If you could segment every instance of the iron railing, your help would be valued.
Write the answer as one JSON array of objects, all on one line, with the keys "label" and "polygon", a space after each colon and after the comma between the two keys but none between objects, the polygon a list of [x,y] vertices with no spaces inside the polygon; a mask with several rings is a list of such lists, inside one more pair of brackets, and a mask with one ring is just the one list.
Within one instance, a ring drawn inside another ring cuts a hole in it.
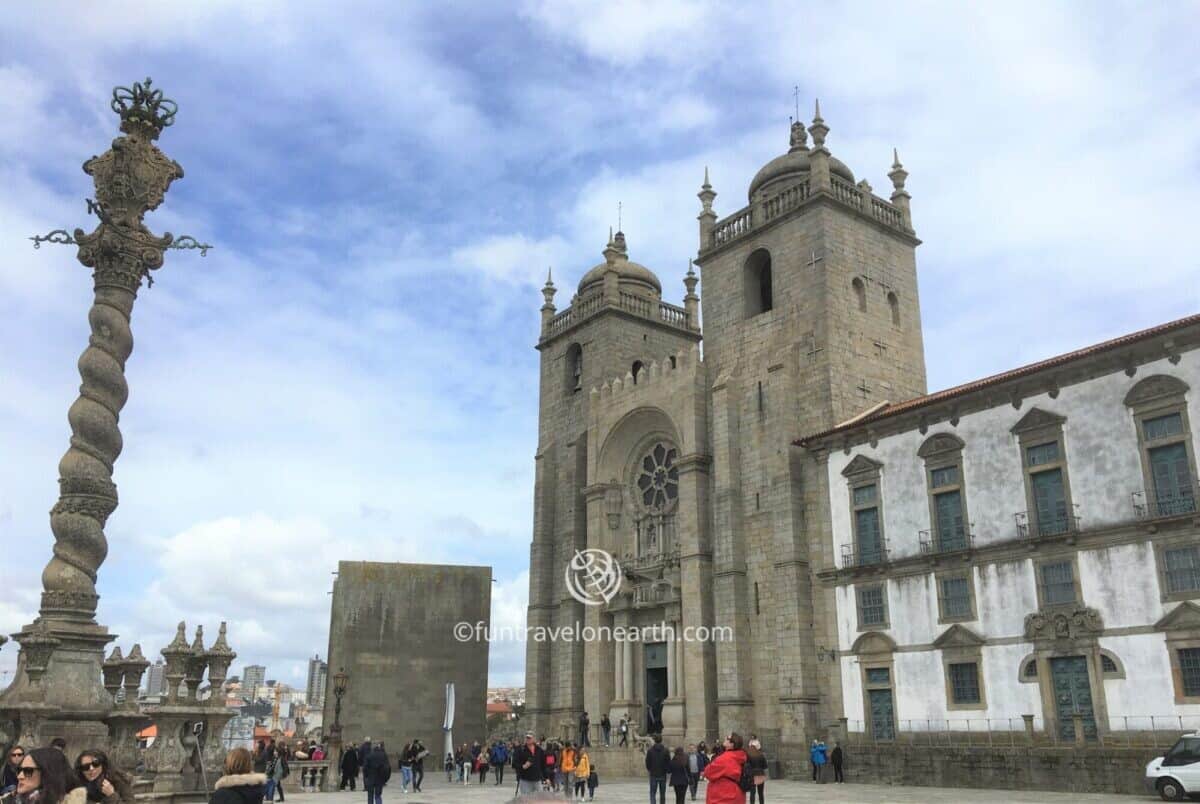
[{"label": "iron railing", "polygon": [[886,565],[889,561],[889,553],[886,539],[881,539],[877,547],[861,550],[855,545],[842,545],[841,552],[841,564],[843,568],[854,568]]},{"label": "iron railing", "polygon": [[1014,516],[1018,538],[1023,539],[1036,538],[1074,533],[1080,531],[1080,518],[1078,514],[1079,505],[1074,503],[1072,513],[1061,512],[1049,517],[1030,517],[1028,511],[1016,512]]},{"label": "iron railing", "polygon": [[1136,491],[1131,494],[1131,499],[1134,513],[1137,518],[1154,518],[1180,516],[1197,512],[1197,500],[1200,496],[1196,482],[1174,494],[1155,494],[1144,491]]},{"label": "iron railing", "polygon": [[953,528],[942,530],[921,530],[918,534],[921,555],[938,555],[968,551],[974,548],[973,537],[973,525],[965,524]]}]

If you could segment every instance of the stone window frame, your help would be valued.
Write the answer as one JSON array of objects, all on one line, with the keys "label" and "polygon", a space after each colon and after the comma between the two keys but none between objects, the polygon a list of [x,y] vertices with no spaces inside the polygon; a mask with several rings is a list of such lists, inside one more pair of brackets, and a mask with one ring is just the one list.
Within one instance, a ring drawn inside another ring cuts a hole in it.
[{"label": "stone window frame", "polygon": [[[875,630],[862,634],[851,647],[851,653],[857,656],[860,669],[860,683],[862,696],[864,733],[869,736],[873,734],[869,691],[873,689],[889,689],[892,694],[892,727],[893,741],[899,738],[897,687],[895,673],[894,653],[897,647],[894,641],[884,633]],[[868,670],[886,669],[888,673],[888,684],[870,683],[868,679]]]},{"label": "stone window frame", "polygon": [[[947,624],[977,621],[978,617],[974,584],[974,569],[969,567],[964,569],[940,571],[934,574],[935,587],[938,609],[938,624]],[[968,615],[952,616],[945,613],[942,583],[943,579],[965,578],[967,581],[970,611]]]},{"label": "stone window frame", "polygon": [[893,328],[899,329],[901,326],[901,318],[899,306],[899,299],[896,291],[889,291],[886,297],[890,312],[891,324]]},{"label": "stone window frame", "polygon": [[[1078,562],[1078,551],[1073,551],[1069,554],[1045,556],[1032,561],[1034,572],[1034,578],[1039,610],[1046,610],[1068,608],[1084,605]],[[1042,567],[1046,565],[1068,563],[1072,566],[1072,579],[1074,590],[1074,600],[1055,603],[1048,603],[1045,599],[1043,586]]]},{"label": "stone window frame", "polygon": [[1183,547],[1193,547],[1200,548],[1200,538],[1192,534],[1183,534],[1155,540],[1153,544],[1157,575],[1161,602],[1170,602],[1200,599],[1200,588],[1173,592],[1168,591],[1165,552],[1170,549],[1175,549]]},{"label": "stone window frame", "polygon": [[[859,543],[857,511],[874,507],[877,511],[881,558],[880,564],[887,564],[887,545],[882,488],[882,464],[860,454],[853,459],[841,472],[847,479],[847,497],[850,521],[850,543],[855,556],[859,555]],[[874,485],[876,490],[874,505],[857,506],[854,499],[856,489]]]},{"label": "stone window frame", "polygon": [[[1183,442],[1185,448],[1193,485],[1198,483],[1196,455],[1188,413],[1187,394],[1190,388],[1183,380],[1168,374],[1159,374],[1146,377],[1134,384],[1125,396],[1123,401],[1132,418],[1137,441],[1143,480],[1143,500],[1150,515],[1152,502],[1150,497],[1154,483],[1149,453],[1151,449]],[[1182,433],[1149,441],[1145,437],[1144,425],[1147,420],[1174,414],[1181,415]]]},{"label": "stone window frame", "polygon": [[[769,249],[764,246],[759,246],[750,251],[743,263],[742,270],[742,284],[743,320],[749,320],[775,309],[775,304],[774,259]],[[762,293],[764,275],[767,282],[767,294]],[[765,255],[765,263],[758,255]]]},{"label": "stone window frame", "polygon": [[[891,609],[888,597],[888,581],[882,580],[874,583],[854,584],[854,590],[857,628],[859,632],[867,631],[890,630],[890,615]],[[862,609],[860,592],[866,589],[873,589],[877,587],[880,591],[883,609],[883,620],[878,623],[864,624],[862,617]]]},{"label": "stone window frame", "polygon": [[[979,711],[988,709],[982,649],[985,641],[967,627],[956,624],[951,626],[932,643],[941,653],[945,691],[946,706],[948,711]],[[951,664],[974,664],[976,668],[979,696],[979,701],[972,703],[955,703],[953,695],[953,688],[950,668]]]},{"label": "stone window frame", "polygon": [[1157,622],[1154,626],[1155,630],[1164,632],[1164,646],[1167,651],[1174,693],[1174,700],[1177,705],[1192,704],[1200,704],[1200,695],[1186,696],[1184,692],[1181,665],[1178,652],[1182,649],[1200,649],[1200,606],[1189,600],[1180,603]]},{"label": "stone window frame", "polygon": [[953,485],[936,487],[937,492],[958,490],[964,530],[964,543],[968,549],[971,544],[970,525],[965,478],[963,455],[965,448],[965,441],[950,433],[937,433],[928,437],[918,449],[917,453],[924,461],[924,470],[931,539],[935,547],[938,543],[937,516],[935,501],[935,489],[932,478],[934,470],[956,467],[958,475],[958,483]]},{"label": "stone window frame", "polygon": [[[1061,470],[1068,526],[1064,533],[1070,534],[1074,529],[1074,507],[1064,429],[1066,417],[1034,407],[1009,430],[1017,437],[1026,501],[1026,524],[1029,529],[1028,534],[1031,538],[1040,538],[1040,524],[1035,517],[1037,508],[1031,476],[1057,468]],[[1028,462],[1028,448],[1055,442],[1058,447],[1058,460],[1031,468]]]},{"label": "stone window frame", "polygon": [[863,313],[868,312],[868,303],[867,298],[866,285],[861,277],[857,276],[852,279],[851,285],[855,296],[857,310]]},{"label": "stone window frame", "polygon": [[[1031,653],[1024,656],[1018,665],[1018,683],[1027,683],[1038,684],[1040,672],[1038,665],[1038,655],[1035,653]],[[1026,675],[1027,671],[1030,666],[1034,667],[1034,673],[1031,675]]]},{"label": "stone window frame", "polygon": [[[565,362],[564,383],[567,394],[570,395],[581,392],[583,388],[583,345],[577,341],[571,343],[567,348],[564,354]],[[576,377],[575,369],[578,364],[579,373]]]},{"label": "stone window frame", "polygon": [[[1120,658],[1113,651],[1106,649],[1100,649],[1098,652],[1098,666],[1103,680],[1122,680],[1126,679],[1126,673],[1124,665]],[[1105,658],[1109,659],[1113,664],[1115,669],[1110,671],[1105,671],[1103,663]]]}]

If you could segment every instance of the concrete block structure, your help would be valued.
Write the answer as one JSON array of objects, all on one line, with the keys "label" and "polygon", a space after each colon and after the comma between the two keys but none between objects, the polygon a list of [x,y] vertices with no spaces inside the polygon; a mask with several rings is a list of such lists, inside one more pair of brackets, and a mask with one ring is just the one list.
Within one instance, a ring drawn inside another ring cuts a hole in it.
[{"label": "concrete block structure", "polygon": [[[419,737],[434,757],[441,752],[446,683],[453,682],[456,688],[455,734],[472,740],[486,734],[486,705],[488,646],[486,639],[456,640],[455,623],[490,623],[491,567],[341,561],[332,594],[327,686],[323,719],[327,730],[335,721],[332,682],[339,669],[350,677],[340,714],[343,742],[354,745],[366,737],[385,742],[392,757],[410,740]],[[441,769],[437,760],[426,771]]]}]

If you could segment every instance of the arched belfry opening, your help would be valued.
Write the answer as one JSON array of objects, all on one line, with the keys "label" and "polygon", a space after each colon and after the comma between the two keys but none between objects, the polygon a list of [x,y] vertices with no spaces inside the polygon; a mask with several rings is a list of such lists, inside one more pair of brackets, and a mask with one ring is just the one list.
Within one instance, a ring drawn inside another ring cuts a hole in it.
[{"label": "arched belfry opening", "polygon": [[751,253],[746,261],[744,269],[743,294],[745,305],[745,317],[749,318],[771,310],[773,306],[774,297],[772,263],[771,255],[766,249],[760,248]]},{"label": "arched belfry opening", "polygon": [[568,393],[576,393],[582,390],[583,361],[582,348],[579,343],[573,343],[567,348],[565,365],[566,373],[565,381]]}]

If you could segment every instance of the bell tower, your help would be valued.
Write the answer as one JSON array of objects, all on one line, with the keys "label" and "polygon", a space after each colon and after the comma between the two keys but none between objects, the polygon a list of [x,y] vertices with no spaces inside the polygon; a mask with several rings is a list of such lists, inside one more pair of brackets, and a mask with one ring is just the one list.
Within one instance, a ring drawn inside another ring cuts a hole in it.
[{"label": "bell tower", "polygon": [[753,729],[777,746],[801,746],[841,710],[834,662],[817,663],[817,646],[831,644],[823,631],[834,609],[810,574],[827,565],[817,466],[788,445],[805,434],[822,430],[881,404],[925,394],[926,385],[915,257],[917,244],[905,184],[907,174],[893,153],[891,198],[878,197],[865,179],[857,181],[849,167],[832,155],[825,142],[829,133],[818,104],[810,127],[792,123],[788,151],[768,162],[749,183],[748,205],[718,220],[707,169],[700,193],[698,266],[702,277],[705,357],[712,389],[714,592],[718,624],[733,627],[737,639],[718,645],[720,731]]}]

